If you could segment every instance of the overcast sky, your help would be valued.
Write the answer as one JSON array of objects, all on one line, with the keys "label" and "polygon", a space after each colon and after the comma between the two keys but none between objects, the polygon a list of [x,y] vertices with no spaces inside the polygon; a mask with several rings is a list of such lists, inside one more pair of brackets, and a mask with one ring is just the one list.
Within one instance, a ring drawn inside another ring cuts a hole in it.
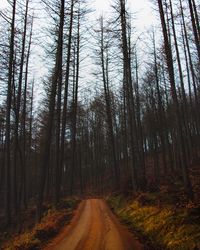
[{"label": "overcast sky", "polygon": [[[129,0],[128,3],[130,13],[131,11],[134,15],[135,13],[136,20],[135,18],[134,26],[135,26],[142,31],[147,28],[151,26],[152,24],[156,24],[157,22],[157,20],[155,16],[155,12],[153,11],[152,4],[150,0]],[[109,8],[114,1],[110,0],[94,0],[94,6],[98,14],[100,14],[104,12],[109,11]]]},{"label": "overcast sky", "polygon": [[[141,31],[146,28],[155,23],[156,23],[156,19],[154,14],[152,14],[152,5],[150,1],[151,0],[129,0],[128,3],[128,4],[130,7],[131,12],[136,14],[135,26],[140,29],[141,29]],[[108,11],[110,6],[113,1],[111,0],[92,0],[91,3],[91,5],[93,5],[97,12],[97,16]],[[0,9],[3,9],[7,4],[7,0],[0,0]]]},{"label": "overcast sky", "polygon": [[[128,0],[128,12],[133,14],[134,18],[133,25],[136,29],[137,33],[136,32],[136,36],[139,35],[147,30],[153,25],[157,25],[158,21],[156,17],[156,13],[155,12],[152,5],[151,0]],[[94,18],[95,19],[99,17],[102,13],[105,17],[110,14],[113,10],[110,6],[116,1],[113,0],[88,0],[88,6],[97,11],[92,13],[92,19]],[[35,46],[33,50],[32,56],[34,57],[37,62],[32,71],[33,74],[36,75],[36,79],[42,77],[46,72],[45,67],[41,66],[43,62],[42,63],[42,58],[39,58],[38,54],[40,54],[41,48],[37,46]],[[7,0],[0,0],[0,9],[4,8],[8,5]],[[35,27],[41,26],[41,20],[39,24],[35,24]],[[36,66],[39,65],[38,67]]]}]

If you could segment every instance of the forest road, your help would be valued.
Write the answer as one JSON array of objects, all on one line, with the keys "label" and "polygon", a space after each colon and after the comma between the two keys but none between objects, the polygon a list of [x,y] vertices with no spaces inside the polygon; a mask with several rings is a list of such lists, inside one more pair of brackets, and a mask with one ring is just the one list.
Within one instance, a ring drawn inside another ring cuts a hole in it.
[{"label": "forest road", "polygon": [[49,245],[44,248],[46,250],[140,250],[144,249],[141,243],[127,230],[125,226],[121,225],[120,223],[103,200],[101,199],[88,199],[82,201],[77,209],[73,218],[70,224],[63,229],[60,233]]}]

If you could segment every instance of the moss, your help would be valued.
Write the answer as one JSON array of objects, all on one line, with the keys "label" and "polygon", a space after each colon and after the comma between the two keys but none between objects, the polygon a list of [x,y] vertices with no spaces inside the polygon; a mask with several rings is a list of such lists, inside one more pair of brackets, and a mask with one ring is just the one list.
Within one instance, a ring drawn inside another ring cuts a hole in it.
[{"label": "moss", "polygon": [[165,208],[161,208],[157,206],[148,205],[142,206],[138,200],[126,202],[121,200],[121,196],[119,201],[119,197],[115,197],[108,201],[110,204],[121,219],[134,229],[138,231],[156,245],[163,246],[163,248],[173,250],[192,250],[200,246],[200,222],[193,217],[188,213],[186,208],[179,209],[169,206]]}]

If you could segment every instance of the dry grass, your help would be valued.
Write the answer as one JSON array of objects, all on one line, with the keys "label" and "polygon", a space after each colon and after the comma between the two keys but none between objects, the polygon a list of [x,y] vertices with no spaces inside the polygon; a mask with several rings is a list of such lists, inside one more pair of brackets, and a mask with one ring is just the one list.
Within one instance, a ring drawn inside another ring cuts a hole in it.
[{"label": "dry grass", "polygon": [[78,203],[78,200],[74,199],[69,199],[71,200],[64,200],[61,205],[59,209],[52,208],[48,209],[40,223],[36,224],[29,232],[26,232],[17,236],[16,236],[8,241],[2,248],[2,249],[7,250],[34,250],[41,249],[41,247],[45,245],[48,241],[56,235],[62,227],[63,226],[71,219],[72,213],[73,210]]},{"label": "dry grass", "polygon": [[[130,226],[130,227],[146,237],[154,244],[157,246],[161,246],[165,249],[176,250],[189,250],[200,249],[200,217],[199,208],[191,204],[184,208],[176,208],[172,205],[163,207],[156,205],[148,205],[147,203],[143,205],[137,200],[125,202],[121,197],[115,197],[108,200],[118,216]],[[149,199],[151,200],[152,194],[149,194]],[[145,196],[148,196],[146,193]]]}]

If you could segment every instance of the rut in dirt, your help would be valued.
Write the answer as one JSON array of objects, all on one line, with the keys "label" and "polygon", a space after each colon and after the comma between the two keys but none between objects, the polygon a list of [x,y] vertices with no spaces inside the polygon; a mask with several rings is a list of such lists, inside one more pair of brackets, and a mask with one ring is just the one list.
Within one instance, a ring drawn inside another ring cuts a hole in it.
[{"label": "rut in dirt", "polygon": [[70,225],[64,228],[60,234],[44,249],[47,250],[140,250],[144,249],[142,244],[138,240],[135,236],[128,231],[127,228],[120,224],[120,223],[103,200],[99,199],[89,199],[81,202],[72,221]]}]

